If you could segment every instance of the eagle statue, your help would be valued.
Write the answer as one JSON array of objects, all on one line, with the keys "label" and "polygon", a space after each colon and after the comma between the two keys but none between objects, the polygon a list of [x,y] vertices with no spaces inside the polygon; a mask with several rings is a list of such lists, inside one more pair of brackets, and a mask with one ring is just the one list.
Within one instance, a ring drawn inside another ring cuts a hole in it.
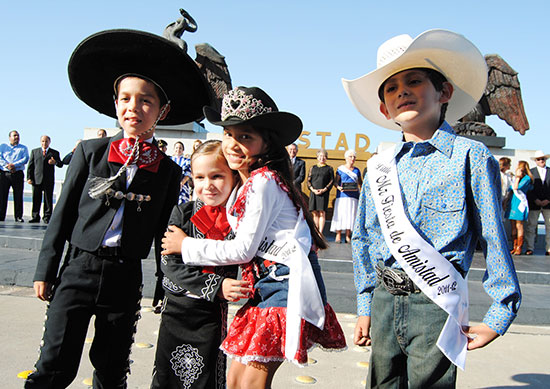
[{"label": "eagle statue", "polygon": [[[196,56],[195,61],[211,88],[211,93],[216,104],[216,108],[220,110],[223,96],[229,92],[232,88],[231,79],[228,67],[225,61],[225,57],[218,52],[214,47],[207,43],[204,43],[195,45]],[[181,49],[187,52],[188,46],[186,42],[181,37],[185,31],[191,32],[197,32],[198,25],[188,12],[183,9],[179,9],[181,17],[166,27],[163,33],[164,38],[176,43]]]},{"label": "eagle statue", "polygon": [[476,107],[459,121],[454,127],[456,133],[460,135],[473,135],[496,136],[495,131],[485,123],[485,116],[496,115],[517,131],[523,136],[529,128],[529,124],[524,109],[517,72],[505,61],[498,54],[490,54],[485,56],[485,58],[488,68],[488,82],[484,93]]}]

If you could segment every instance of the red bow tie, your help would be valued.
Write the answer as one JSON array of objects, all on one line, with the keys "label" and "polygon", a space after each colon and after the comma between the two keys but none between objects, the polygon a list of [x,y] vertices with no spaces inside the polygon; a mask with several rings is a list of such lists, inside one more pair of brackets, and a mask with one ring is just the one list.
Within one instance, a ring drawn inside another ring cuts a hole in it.
[{"label": "red bow tie", "polygon": [[[163,153],[159,150],[157,146],[151,143],[140,141],[139,144],[139,156],[137,161],[133,161],[134,156],[132,156],[129,164],[135,163],[138,168],[147,170],[156,173],[158,170],[160,162],[164,157]],[[108,161],[124,164],[132,154],[132,150],[135,143],[135,138],[125,138],[111,143],[109,152]]]},{"label": "red bow tie", "polygon": [[190,219],[193,224],[204,234],[207,239],[223,240],[232,229],[227,220],[225,207],[221,206],[214,206],[204,205]]}]

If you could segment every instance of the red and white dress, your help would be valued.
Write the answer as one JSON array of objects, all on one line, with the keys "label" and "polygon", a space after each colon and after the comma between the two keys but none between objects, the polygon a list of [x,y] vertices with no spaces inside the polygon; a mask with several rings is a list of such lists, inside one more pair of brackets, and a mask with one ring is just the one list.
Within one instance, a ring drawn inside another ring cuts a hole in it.
[{"label": "red and white dress", "polygon": [[295,206],[288,194],[288,190],[275,173],[264,167],[254,171],[242,187],[232,193],[228,201],[228,220],[235,234],[235,240],[221,241],[187,238],[182,242],[182,258],[185,264],[206,265],[243,264],[243,279],[254,280],[255,294],[237,313],[221,347],[228,355],[244,364],[250,361],[263,362],[289,360],[300,365],[307,364],[307,351],[317,344],[325,349],[341,350],[346,348],[345,337],[334,312],[323,296],[324,287],[315,252],[311,251],[311,233],[300,209]]}]

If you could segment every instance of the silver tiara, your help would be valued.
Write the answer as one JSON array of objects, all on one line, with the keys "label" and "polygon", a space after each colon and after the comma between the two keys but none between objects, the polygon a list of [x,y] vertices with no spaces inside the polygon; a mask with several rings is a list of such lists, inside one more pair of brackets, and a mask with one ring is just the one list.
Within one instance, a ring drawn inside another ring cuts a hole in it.
[{"label": "silver tiara", "polygon": [[266,113],[272,112],[272,108],[264,106],[261,100],[256,99],[252,95],[248,95],[242,90],[235,88],[225,95],[222,102],[221,117],[222,121],[226,120],[230,117],[237,117],[243,120],[247,120]]}]

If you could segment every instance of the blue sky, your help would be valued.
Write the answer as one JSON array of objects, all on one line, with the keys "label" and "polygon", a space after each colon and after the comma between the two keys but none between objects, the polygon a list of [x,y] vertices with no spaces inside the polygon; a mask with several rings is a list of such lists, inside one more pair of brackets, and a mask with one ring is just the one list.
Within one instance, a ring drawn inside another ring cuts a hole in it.
[{"label": "blue sky", "polygon": [[[327,139],[326,148],[334,148],[339,133],[344,132],[352,148],[356,132],[365,133],[371,140],[370,152],[379,142],[399,140],[399,133],[379,128],[364,119],[351,105],[341,85],[341,78],[356,78],[374,69],[377,49],[382,42],[398,34],[407,33],[413,37],[430,28],[443,28],[461,33],[476,44],[483,54],[498,53],[519,73],[524,103],[531,128],[524,137],[495,116],[487,120],[499,136],[507,137],[507,148],[550,150],[547,100],[548,78],[546,72],[550,65],[548,17],[550,6],[547,1],[462,1],[458,2],[420,1],[276,1],[140,1],[124,2],[97,0],[92,2],[70,1],[23,1],[4,1],[0,7],[0,45],[2,52],[0,71],[2,90],[0,94],[0,142],[7,142],[10,129],[19,129],[23,143],[31,148],[38,147],[40,134],[46,133],[52,137],[52,145],[63,155],[70,151],[85,127],[113,127],[113,120],[97,113],[76,98],[68,83],[67,64],[72,51],[81,40],[98,31],[115,28],[140,29],[161,35],[165,27],[179,16],[179,8],[185,8],[198,22],[198,32],[183,35],[190,48],[189,54],[194,58],[194,44],[208,42],[226,57],[234,85],[260,86],[272,96],[281,110],[291,111],[301,117],[314,147],[321,146],[315,132],[332,132],[333,136]],[[207,125],[208,130],[219,131],[215,127]]]}]

